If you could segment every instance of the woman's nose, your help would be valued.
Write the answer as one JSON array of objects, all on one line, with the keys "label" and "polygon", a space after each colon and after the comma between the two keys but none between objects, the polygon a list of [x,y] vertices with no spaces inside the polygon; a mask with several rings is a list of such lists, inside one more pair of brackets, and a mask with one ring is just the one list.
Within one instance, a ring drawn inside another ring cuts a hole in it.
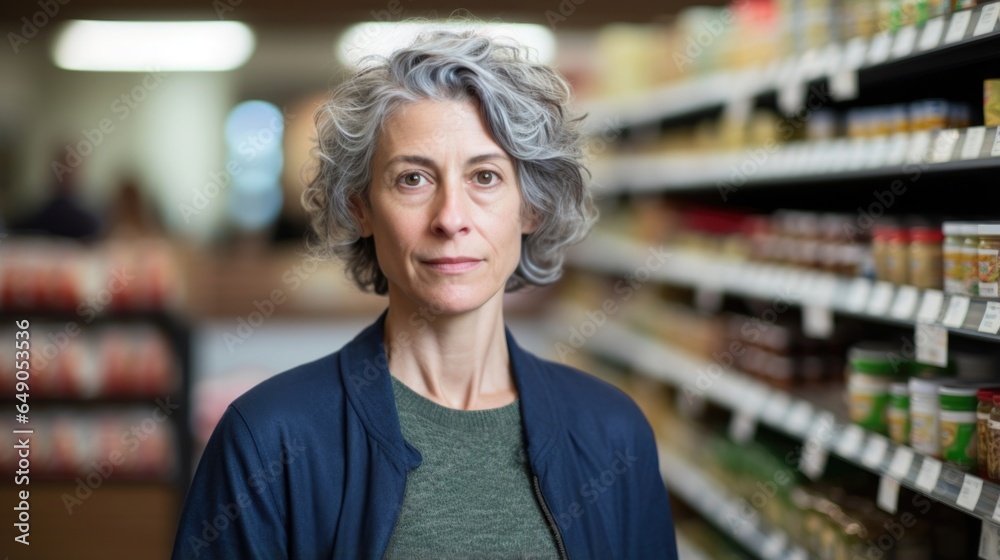
[{"label": "woman's nose", "polygon": [[437,193],[431,226],[434,233],[442,236],[451,237],[469,232],[469,202],[467,194],[460,180],[450,178],[443,181]]}]

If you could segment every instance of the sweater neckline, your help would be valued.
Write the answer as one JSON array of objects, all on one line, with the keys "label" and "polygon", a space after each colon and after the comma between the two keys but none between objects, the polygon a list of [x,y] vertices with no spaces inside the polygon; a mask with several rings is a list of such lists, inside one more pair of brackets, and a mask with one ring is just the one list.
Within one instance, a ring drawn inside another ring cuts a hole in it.
[{"label": "sweater neckline", "polygon": [[519,426],[520,420],[520,399],[515,399],[512,403],[491,409],[463,410],[446,407],[420,394],[395,377],[390,375],[398,408],[412,413],[437,425],[461,431],[487,431]]}]

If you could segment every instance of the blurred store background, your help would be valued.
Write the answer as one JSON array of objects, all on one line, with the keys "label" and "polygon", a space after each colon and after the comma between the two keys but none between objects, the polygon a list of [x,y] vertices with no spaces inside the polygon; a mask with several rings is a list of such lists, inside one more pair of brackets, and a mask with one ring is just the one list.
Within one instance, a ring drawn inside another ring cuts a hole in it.
[{"label": "blurred store background", "polygon": [[[507,323],[524,346],[542,356],[567,362],[617,383],[641,402],[660,438],[685,558],[844,558],[879,550],[890,558],[968,558],[993,505],[974,504],[969,517],[946,505],[926,506],[912,479],[902,491],[918,516],[901,537],[892,532],[896,511],[875,503],[879,469],[835,458],[805,469],[784,459],[823,409],[874,434],[889,434],[886,421],[850,409],[847,396],[887,409],[890,381],[945,374],[1000,387],[990,335],[957,342],[937,370],[913,366],[903,378],[864,378],[847,389],[844,371],[851,359],[879,373],[886,367],[859,341],[897,339],[895,328],[913,335],[917,301],[928,292],[974,296],[976,264],[952,269],[940,245],[978,247],[974,190],[997,156],[1000,89],[988,65],[996,62],[998,5],[924,0],[536,1],[443,3],[430,0],[338,2],[237,0],[196,1],[42,0],[0,5],[0,26],[7,40],[0,59],[0,398],[4,427],[31,428],[30,487],[18,481],[18,450],[3,438],[0,553],[16,558],[168,558],[186,486],[206,440],[228,402],[264,378],[338,349],[381,312],[387,300],[357,292],[336,263],[311,267],[301,255],[307,225],[299,200],[308,173],[314,110],[360,55],[389,48],[411,29],[400,21],[467,11],[528,45],[570,80],[579,110],[587,110],[602,222],[557,285],[508,296]],[[769,423],[754,411],[718,410],[723,384],[759,406],[787,390],[808,404],[808,411]],[[932,155],[925,163],[971,174],[935,175],[908,191],[889,184],[907,156],[946,146],[962,164]],[[780,311],[769,293],[783,284],[807,288],[813,304]],[[707,364],[740,369],[759,391],[697,377]],[[11,543],[20,535],[17,491],[30,489],[30,548]],[[18,382],[17,331],[31,333],[31,374],[25,386]],[[844,317],[836,310],[837,287],[860,278],[890,292],[856,289]],[[870,291],[894,303],[891,326],[865,323],[888,314],[889,304],[866,304]],[[923,493],[940,503],[959,495],[943,481]],[[973,219],[971,233],[941,230],[943,218]],[[824,276],[765,275],[754,263]],[[972,459],[954,467],[991,479]],[[997,498],[999,486],[987,481],[984,500]],[[893,535],[891,553],[878,538]],[[795,190],[801,182],[827,191]],[[963,322],[949,325],[962,338]]]}]

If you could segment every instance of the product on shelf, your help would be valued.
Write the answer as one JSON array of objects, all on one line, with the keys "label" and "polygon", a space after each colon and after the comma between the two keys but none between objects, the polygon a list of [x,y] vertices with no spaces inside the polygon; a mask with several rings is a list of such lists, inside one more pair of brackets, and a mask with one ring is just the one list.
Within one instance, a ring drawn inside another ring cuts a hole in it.
[{"label": "product on shelf", "polygon": [[990,442],[988,446],[990,453],[990,457],[987,464],[990,479],[1000,481],[1000,394],[994,392],[988,425]]},{"label": "product on shelf", "polygon": [[942,265],[944,280],[943,288],[946,294],[964,294],[964,268],[963,251],[965,232],[965,222],[944,222],[942,228],[945,238],[942,249],[943,259]]},{"label": "product on shelf", "polygon": [[947,378],[914,378],[909,379],[911,423],[911,445],[916,451],[935,458],[940,458],[940,410],[938,390],[939,386],[947,382]]},{"label": "product on shelf", "polygon": [[976,394],[977,401],[976,416],[976,427],[978,447],[978,473],[981,478],[993,479],[992,473],[996,467],[992,464],[995,460],[989,425],[990,417],[993,405],[993,397],[997,395],[997,391],[990,388],[979,388]]},{"label": "product on shelf", "polygon": [[978,225],[974,223],[962,225],[961,229],[963,236],[962,263],[963,281],[963,294],[970,296],[979,296],[979,265],[978,254],[979,248]]},{"label": "product on shelf", "polygon": [[1000,269],[998,269],[998,254],[1000,254],[1000,224],[979,224],[977,230],[979,238],[979,244],[977,253],[978,259],[978,295],[983,298],[994,299],[1000,298],[1000,292],[998,292],[998,282],[1000,282]]},{"label": "product on shelf", "polygon": [[899,363],[893,361],[892,356],[895,349],[888,345],[873,343],[860,343],[851,347],[848,352],[850,368],[847,384],[850,417],[852,422],[877,433],[886,434],[888,430],[888,417],[890,397],[890,386],[896,381],[906,377],[906,372]]},{"label": "product on shelf", "polygon": [[911,228],[909,234],[910,239],[909,254],[909,267],[908,276],[910,284],[921,289],[941,289],[943,277],[942,267],[943,261],[942,244],[944,240],[944,235],[939,227],[917,226]]},{"label": "product on shelf", "polygon": [[896,443],[907,445],[910,441],[910,409],[908,383],[902,382],[897,382],[890,385],[890,397],[888,413],[888,426],[890,438]]},{"label": "product on shelf", "polygon": [[967,472],[975,472],[978,459],[977,449],[978,443],[976,430],[977,426],[976,410],[978,405],[977,395],[978,387],[943,385],[938,389],[940,406],[940,447],[941,457],[947,462]]},{"label": "product on shelf", "polygon": [[984,81],[984,124],[988,127],[1000,126],[1000,79],[988,79]]}]

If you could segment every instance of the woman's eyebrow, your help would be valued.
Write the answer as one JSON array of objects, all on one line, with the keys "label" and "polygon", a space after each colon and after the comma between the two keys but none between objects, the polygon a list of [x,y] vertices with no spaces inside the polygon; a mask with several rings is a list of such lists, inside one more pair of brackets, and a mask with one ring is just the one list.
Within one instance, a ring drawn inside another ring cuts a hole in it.
[{"label": "woman's eyebrow", "polygon": [[[386,163],[386,168],[398,162],[410,163],[429,167],[433,167],[435,164],[433,160],[424,156],[414,155],[400,155],[392,158]],[[499,153],[489,153],[470,157],[465,164],[470,165],[496,159],[504,160],[509,162],[509,158],[505,154]]]}]

